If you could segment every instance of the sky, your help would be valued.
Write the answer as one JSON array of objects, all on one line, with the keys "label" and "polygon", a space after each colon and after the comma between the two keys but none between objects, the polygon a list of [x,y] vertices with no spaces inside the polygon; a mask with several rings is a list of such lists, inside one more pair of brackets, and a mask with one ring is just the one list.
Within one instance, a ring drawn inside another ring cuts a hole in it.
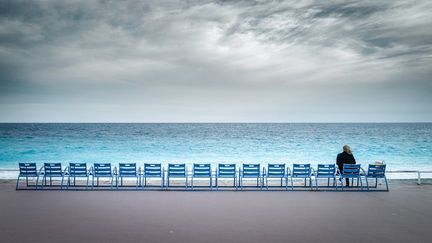
[{"label": "sky", "polygon": [[38,1],[0,0],[0,122],[432,122],[432,0],[362,1],[184,1],[179,0],[111,1],[70,0],[65,1]]}]

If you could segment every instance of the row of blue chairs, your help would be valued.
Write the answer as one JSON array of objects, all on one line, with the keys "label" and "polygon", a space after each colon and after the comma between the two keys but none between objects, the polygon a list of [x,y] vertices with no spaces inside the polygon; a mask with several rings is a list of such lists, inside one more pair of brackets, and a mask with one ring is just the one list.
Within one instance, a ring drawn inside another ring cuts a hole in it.
[{"label": "row of blue chairs", "polygon": [[[219,179],[232,179],[232,186],[224,186],[242,190],[248,186],[262,190],[264,185],[268,191],[269,187],[287,190],[302,187],[312,190],[314,179],[316,191],[318,187],[329,188],[334,188],[338,190],[339,186],[344,190],[343,182],[346,178],[357,181],[357,188],[363,190],[362,178],[366,181],[366,189],[371,190],[367,179],[376,179],[373,188],[377,188],[379,178],[384,180],[388,192],[388,183],[385,173],[386,165],[369,165],[366,173],[359,164],[345,164],[341,173],[335,164],[318,164],[315,170],[310,164],[293,164],[292,169],[284,164],[269,164],[262,168],[260,164],[243,164],[237,171],[236,164],[218,164],[216,171],[212,170],[211,164],[203,163],[193,163],[192,173],[189,173],[186,164],[168,164],[167,172],[161,163],[145,163],[143,167],[137,168],[136,163],[120,163],[118,167],[112,167],[111,163],[96,163],[88,169],[87,163],[70,163],[63,171],[61,163],[45,163],[38,171],[35,163],[19,163],[20,171],[15,188],[19,189],[20,180],[25,178],[27,188],[32,187],[29,183],[29,178],[36,178],[35,189],[43,189],[48,186],[53,187],[52,178],[61,178],[60,188],[63,189],[65,180],[66,180],[65,188],[76,187],[76,178],[85,178],[86,182],[85,189],[89,189],[89,181],[91,177],[91,188],[107,186],[99,183],[99,178],[106,178],[110,179],[109,189],[124,187],[123,178],[136,178],[135,189],[156,187],[148,184],[150,179],[159,178],[161,182],[160,188],[175,188],[180,186],[169,184],[172,179],[185,179],[184,188],[193,190],[197,187],[203,187],[213,190],[213,179],[216,189],[219,189]],[[209,186],[194,186],[194,180],[209,179]],[[280,186],[269,186],[269,180],[280,179]],[[256,180],[256,186],[244,185],[244,180]],[[304,180],[304,186],[295,186],[293,181],[297,179]],[[327,178],[327,186],[319,186],[318,180]],[[189,178],[192,182],[189,187]],[[46,180],[49,179],[49,186]],[[332,185],[329,184],[332,179]]]}]

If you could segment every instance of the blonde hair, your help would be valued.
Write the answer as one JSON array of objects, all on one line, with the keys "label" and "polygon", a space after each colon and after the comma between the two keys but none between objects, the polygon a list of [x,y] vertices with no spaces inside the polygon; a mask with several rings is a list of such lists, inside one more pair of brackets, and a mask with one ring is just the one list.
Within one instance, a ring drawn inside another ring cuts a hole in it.
[{"label": "blonde hair", "polygon": [[344,145],[343,147],[343,151],[349,154],[352,154],[352,151],[349,145]]}]

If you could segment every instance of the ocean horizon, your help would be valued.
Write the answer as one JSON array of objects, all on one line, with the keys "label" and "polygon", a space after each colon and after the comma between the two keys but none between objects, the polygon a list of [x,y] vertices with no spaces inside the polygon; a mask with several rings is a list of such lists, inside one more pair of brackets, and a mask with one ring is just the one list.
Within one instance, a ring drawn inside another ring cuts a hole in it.
[{"label": "ocean horizon", "polygon": [[0,178],[14,178],[16,172],[9,171],[18,168],[18,162],[37,162],[39,167],[45,162],[60,162],[66,165],[70,162],[108,162],[116,164],[123,162],[135,162],[140,165],[147,162],[154,163],[188,163],[208,162],[214,165],[220,163],[260,163],[264,165],[268,163],[285,163],[290,166],[294,163],[310,163],[314,165],[321,163],[335,163],[336,154],[340,153],[344,144],[350,144],[357,162],[365,168],[376,161],[384,161],[390,170],[432,170],[432,123],[367,123],[0,123]]}]

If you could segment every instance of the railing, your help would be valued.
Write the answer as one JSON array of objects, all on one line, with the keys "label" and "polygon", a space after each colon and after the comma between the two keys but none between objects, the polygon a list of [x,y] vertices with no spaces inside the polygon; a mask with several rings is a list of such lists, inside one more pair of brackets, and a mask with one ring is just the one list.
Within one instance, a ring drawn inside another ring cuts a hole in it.
[{"label": "railing", "polygon": [[417,174],[417,184],[420,185],[421,185],[421,179],[422,181],[421,174],[425,174],[432,173],[432,171],[424,171],[408,170],[404,170],[402,171],[386,171],[386,173],[390,173],[391,175],[391,173],[406,174]]}]

